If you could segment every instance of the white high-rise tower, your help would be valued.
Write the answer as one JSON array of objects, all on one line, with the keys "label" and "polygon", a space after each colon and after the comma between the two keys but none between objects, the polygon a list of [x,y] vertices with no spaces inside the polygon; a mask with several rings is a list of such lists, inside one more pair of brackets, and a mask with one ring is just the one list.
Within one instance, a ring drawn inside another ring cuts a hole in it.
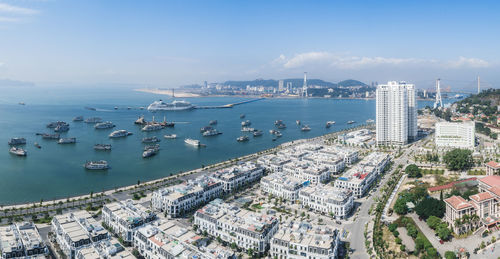
[{"label": "white high-rise tower", "polygon": [[434,105],[434,109],[436,109],[438,107],[443,107],[441,95],[440,86],[440,79],[437,79],[436,82],[436,99]]},{"label": "white high-rise tower", "polygon": [[414,85],[403,82],[398,83],[394,81],[390,81],[385,85],[378,85],[376,92],[376,136],[377,144],[382,145],[393,145],[391,144],[402,145],[408,143],[408,140],[414,140],[417,136],[417,107],[415,95],[415,89]]},{"label": "white high-rise tower", "polygon": [[308,97],[307,86],[307,72],[304,72],[304,81],[302,91],[302,96],[304,97]]}]

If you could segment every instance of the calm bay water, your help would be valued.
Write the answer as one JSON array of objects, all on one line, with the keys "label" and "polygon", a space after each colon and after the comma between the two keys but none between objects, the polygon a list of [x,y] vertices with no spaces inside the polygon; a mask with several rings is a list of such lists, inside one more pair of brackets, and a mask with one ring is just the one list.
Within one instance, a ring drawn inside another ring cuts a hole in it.
[{"label": "calm bay water", "polygon": [[[263,150],[292,140],[317,136],[349,127],[346,121],[355,120],[357,125],[375,117],[375,100],[295,99],[267,99],[237,106],[231,109],[205,109],[175,112],[155,113],[136,109],[157,99],[172,100],[165,96],[135,92],[130,89],[104,88],[49,88],[25,87],[12,89],[1,89],[0,100],[0,145],[4,145],[4,151],[0,151],[0,204],[6,204],[53,199],[100,191],[162,177]],[[48,122],[62,120],[70,123],[70,131],[61,135],[78,138],[76,144],[63,145],[34,135],[38,132],[52,132],[46,126]],[[166,115],[167,120],[178,122],[174,127],[155,132],[143,132],[133,123],[142,113],[149,122],[154,114],[159,121]],[[238,143],[235,138],[242,135],[239,116],[243,112],[252,123],[251,127],[265,131],[262,137],[250,137],[250,142]],[[143,159],[141,155],[144,144],[140,140],[147,136],[159,136],[161,149],[155,157]],[[28,157],[15,157],[9,153],[7,142],[12,137],[23,137],[27,139]],[[85,117],[97,116],[116,125],[115,129],[95,130],[92,124],[70,121],[79,114]],[[248,98],[211,98],[180,98],[197,105],[219,105],[247,100]],[[106,159],[112,168],[105,172],[87,171],[82,167],[86,160],[97,160]],[[214,137],[201,137],[200,128],[208,125],[208,120],[219,120],[216,128],[224,134]],[[274,128],[273,122],[279,119],[288,125],[282,132],[284,136],[273,143],[269,130]],[[125,129],[135,134],[121,139],[108,139],[108,133],[119,129]],[[184,138],[200,139],[207,147],[198,149],[184,144]],[[111,143],[114,149],[110,152],[94,151],[92,146],[98,143]],[[301,132],[296,119],[312,128],[311,132]],[[174,133],[179,137],[174,140],[164,139],[163,134]],[[338,122],[327,130],[324,125],[329,119]],[[85,106],[96,107],[97,111],[86,110]],[[431,102],[419,102],[419,106],[431,105]],[[43,147],[39,150],[32,145],[37,142]],[[26,102],[25,106],[17,105],[21,101]],[[128,105],[134,109],[127,110]]]}]

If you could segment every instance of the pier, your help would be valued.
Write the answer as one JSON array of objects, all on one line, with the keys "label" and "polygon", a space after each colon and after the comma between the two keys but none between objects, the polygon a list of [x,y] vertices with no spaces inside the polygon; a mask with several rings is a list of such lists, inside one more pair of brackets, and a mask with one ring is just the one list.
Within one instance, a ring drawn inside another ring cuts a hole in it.
[{"label": "pier", "polygon": [[265,99],[266,98],[256,98],[258,99],[253,99],[239,102],[235,103],[225,104],[226,105],[210,106],[196,106],[193,108],[198,109],[218,109],[227,108],[231,108],[235,106],[240,105],[257,101]]}]

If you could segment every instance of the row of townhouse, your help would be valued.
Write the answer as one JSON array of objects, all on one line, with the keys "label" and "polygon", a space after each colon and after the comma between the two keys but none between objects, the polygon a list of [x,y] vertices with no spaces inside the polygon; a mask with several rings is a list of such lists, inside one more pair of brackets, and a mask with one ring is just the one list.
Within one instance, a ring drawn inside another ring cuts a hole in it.
[{"label": "row of townhouse", "polygon": [[338,219],[345,219],[350,213],[354,205],[354,201],[353,196],[351,190],[340,190],[332,186],[328,185],[319,185],[317,186],[310,186],[300,189],[299,194],[299,199],[303,207],[308,207],[318,212],[333,216]]},{"label": "row of townhouse", "polygon": [[113,258],[128,259],[135,259],[136,257],[129,251],[124,249],[124,247],[117,243],[113,243],[109,240],[105,240],[98,243],[93,244],[92,246],[88,246],[78,250],[76,254],[76,259],[109,259]]},{"label": "row of townhouse", "polygon": [[224,193],[229,193],[234,191],[243,186],[256,181],[262,177],[264,170],[265,169],[261,167],[252,162],[247,162],[239,165],[224,169],[215,172],[210,176],[217,181],[221,181]]},{"label": "row of townhouse", "polygon": [[[481,226],[488,230],[497,229],[500,225],[500,175],[491,175],[480,179],[478,179],[478,185],[479,193],[469,196],[469,201],[459,196],[453,196],[444,200],[446,205],[446,211],[444,219],[452,228],[456,234],[465,233],[476,227],[480,227]],[[464,215],[468,215],[469,219],[468,221],[463,221]]]},{"label": "row of townhouse", "polygon": [[190,211],[214,199],[222,196],[222,194],[232,192],[236,189],[258,180],[263,176],[264,169],[255,163],[250,162],[246,162],[227,169],[220,170],[209,175],[201,176],[196,179],[174,186],[158,190],[152,194],[152,205],[155,210],[165,212],[169,218],[174,218],[179,216],[186,212]]},{"label": "row of townhouse", "polygon": [[153,192],[152,197],[152,206],[154,210],[165,212],[168,218],[175,218],[211,200],[221,196],[223,192],[223,188],[221,183],[215,181],[207,176],[203,176],[196,179],[181,184],[166,188]]},{"label": "row of townhouse", "polygon": [[150,209],[146,208],[140,204],[134,204],[132,200],[128,200],[123,202],[116,202],[108,204],[105,204],[102,210],[102,217],[104,224],[112,230],[116,234],[123,239],[124,242],[128,244],[132,243],[135,230],[144,224],[152,221],[156,219],[156,214],[151,211]]},{"label": "row of townhouse", "polygon": [[390,158],[388,154],[378,152],[374,152],[367,156],[357,164],[351,168],[340,177],[335,180],[334,186],[339,189],[346,190],[351,190],[356,198],[359,198],[365,195],[368,190],[373,183],[384,170],[386,166],[390,161]]},{"label": "row of townhouse", "polygon": [[326,168],[328,167],[315,165],[303,160],[304,161],[293,161],[283,166],[283,172],[294,177],[303,181],[308,181],[312,184],[316,184],[327,181],[330,179],[331,172]]},{"label": "row of townhouse", "polygon": [[303,222],[291,222],[281,224],[279,230],[271,240],[270,251],[271,258],[301,258],[328,259],[337,258],[340,241],[340,236],[337,230],[324,226],[320,227],[313,227],[311,223]]},{"label": "row of townhouse", "polygon": [[171,221],[163,222],[158,221],[154,223],[142,226],[136,231],[133,245],[142,256],[147,259],[172,259],[176,258],[187,259],[197,258],[210,259],[236,259],[235,253],[229,249],[218,245],[214,242],[209,242],[208,238],[201,236],[178,225]]},{"label": "row of townhouse", "polygon": [[51,223],[52,229],[56,236],[56,240],[63,253],[69,258],[72,259],[76,258],[77,252],[82,249],[89,247],[110,239],[109,233],[86,211],[79,211],[75,212],[54,216]]},{"label": "row of townhouse", "polygon": [[261,179],[260,184],[261,191],[274,196],[290,201],[294,201],[298,199],[299,190],[304,186],[310,184],[306,181],[304,181],[289,175],[283,172],[277,172],[266,176]]},{"label": "row of townhouse", "polygon": [[0,227],[0,252],[1,250],[0,258],[35,258],[39,257],[43,258],[48,255],[48,249],[46,245],[43,241],[36,226],[31,222],[24,222]]},{"label": "row of townhouse", "polygon": [[213,237],[217,237],[229,244],[233,243],[240,248],[246,250],[252,250],[256,253],[262,255],[269,249],[270,240],[278,229],[279,222],[276,217],[262,213],[258,213],[236,207],[229,204],[225,203],[220,199],[216,199],[197,211],[194,216],[194,224],[197,225],[200,231],[206,231],[207,234]]}]

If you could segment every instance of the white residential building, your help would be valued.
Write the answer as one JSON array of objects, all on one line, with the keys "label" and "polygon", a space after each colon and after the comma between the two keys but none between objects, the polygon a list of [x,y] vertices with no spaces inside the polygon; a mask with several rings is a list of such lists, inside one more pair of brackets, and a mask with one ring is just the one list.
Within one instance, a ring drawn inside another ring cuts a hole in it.
[{"label": "white residential building", "polygon": [[304,181],[308,181],[312,184],[317,184],[326,181],[330,178],[331,173],[328,168],[322,165],[318,166],[311,163],[305,160],[300,161],[293,161],[283,166],[283,172],[293,176],[298,179]]},{"label": "white residential building", "polygon": [[299,199],[301,202],[302,206],[306,206],[318,212],[323,213],[327,215],[331,215],[339,219],[343,219],[348,216],[351,211],[353,207],[353,196],[352,191],[347,189],[341,190],[329,185],[319,185],[315,186],[310,186],[300,189],[299,194]]},{"label": "white residential building", "polygon": [[234,243],[240,248],[246,250],[252,249],[256,253],[262,255],[268,250],[271,239],[278,229],[279,222],[276,217],[264,214],[260,214],[233,206],[224,202],[220,199],[216,199],[197,211],[194,216],[194,222],[201,231],[205,231],[210,235],[214,237],[218,237],[229,244]]},{"label": "white residential building", "polygon": [[390,158],[387,154],[375,152],[370,154],[361,161],[358,164],[351,168],[340,177],[335,180],[334,186],[339,189],[351,190],[356,198],[359,198],[365,195],[365,194],[372,184],[383,171],[390,160]]},{"label": "white residential building", "polygon": [[211,175],[215,180],[221,182],[224,192],[229,193],[245,185],[258,180],[262,177],[264,169],[256,164],[252,162],[246,162],[232,167],[223,169],[216,172]]},{"label": "white residential building", "polygon": [[166,213],[168,218],[174,218],[179,216],[186,212],[187,212],[216,198],[221,196],[223,192],[222,183],[214,181],[211,177],[203,176],[194,180],[181,184],[166,188],[153,192],[152,199],[152,205],[155,210],[161,211]]},{"label": "white residential building", "polygon": [[125,248],[117,243],[113,244],[108,240],[104,240],[91,246],[86,247],[78,250],[76,254],[76,259],[112,259],[116,258],[125,259],[135,259],[136,257],[132,255],[129,251],[124,249]]},{"label": "white residential building", "polygon": [[212,245],[214,242],[207,247],[208,239],[184,228],[172,221],[160,222],[156,221],[155,223],[142,226],[136,231],[133,245],[143,257],[150,259],[179,258],[191,259],[195,258],[220,259],[236,259],[234,252],[227,248]]},{"label": "white residential building", "polygon": [[124,202],[116,202],[108,204],[105,204],[102,210],[102,217],[103,221],[113,232],[121,237],[125,243],[130,243],[133,241],[134,231],[140,226],[156,219],[156,214],[150,210],[139,204],[133,204],[133,200],[128,200]]},{"label": "white residential building", "polygon": [[271,172],[282,172],[283,168],[283,166],[291,161],[290,159],[287,159],[280,156],[274,155],[270,154],[272,155],[268,155],[262,156],[257,159],[257,163],[261,166],[265,168],[267,170]]},{"label": "white residential building", "polygon": [[416,138],[417,134],[417,111],[415,95],[415,89],[414,85],[403,82],[398,83],[394,81],[390,81],[385,85],[378,85],[376,92],[376,136],[377,144],[382,145],[403,145]]},{"label": "white residential building", "polygon": [[307,185],[306,181],[301,180],[294,177],[283,172],[271,174],[262,178],[260,183],[260,187],[262,191],[271,195],[285,199],[285,200],[294,201],[298,199],[298,194],[300,189],[306,185]]},{"label": "white residential building", "polygon": [[42,239],[35,224],[28,222],[24,222],[0,227],[0,258],[44,258],[48,255],[49,251]]},{"label": "white residential building", "polygon": [[475,145],[475,123],[472,121],[468,121],[466,122],[437,122],[435,128],[435,143],[437,147],[446,148],[453,148],[474,149]]},{"label": "white residential building", "polygon": [[69,258],[72,259],[76,258],[77,252],[81,249],[86,248],[109,239],[110,237],[108,232],[86,211],[78,211],[75,212],[54,216],[52,220],[52,229],[56,236],[56,240],[64,254]]},{"label": "white residential building", "polygon": [[295,259],[295,258],[322,259],[330,259],[337,258],[339,243],[340,245],[340,236],[337,230],[333,230],[328,227],[322,226],[321,227],[317,226],[313,227],[310,223],[304,222],[292,222],[287,224],[282,224],[279,231],[274,236],[271,241],[271,245],[270,254],[272,258]]}]

